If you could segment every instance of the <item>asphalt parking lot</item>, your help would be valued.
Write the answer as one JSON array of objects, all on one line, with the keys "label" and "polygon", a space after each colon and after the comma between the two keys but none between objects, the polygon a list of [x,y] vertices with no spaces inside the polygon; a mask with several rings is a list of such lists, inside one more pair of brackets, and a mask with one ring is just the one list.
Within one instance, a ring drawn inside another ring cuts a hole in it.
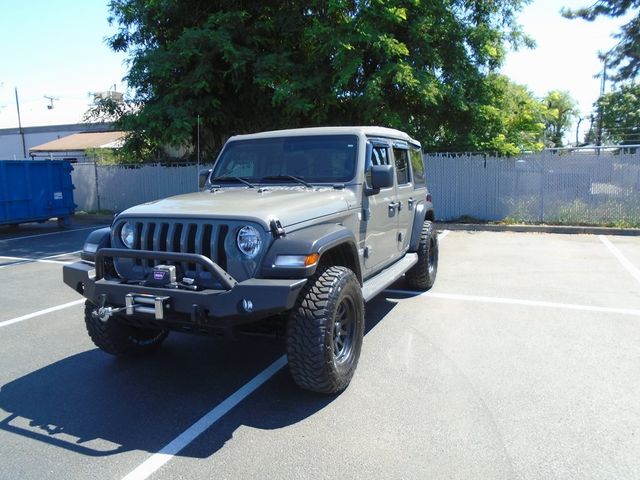
[{"label": "asphalt parking lot", "polygon": [[282,339],[244,336],[236,341],[172,334],[157,354],[134,360],[118,360],[95,349],[84,330],[82,298],[61,282],[62,263],[76,259],[85,237],[96,225],[83,224],[65,232],[49,225],[0,231],[0,479],[134,479],[256,478],[507,479],[638,479],[640,462],[640,237],[451,231],[441,234],[439,275],[435,287],[425,295],[407,291],[401,281],[366,305],[367,332],[358,369],[349,389],[337,396],[321,396],[296,389],[286,369]]}]

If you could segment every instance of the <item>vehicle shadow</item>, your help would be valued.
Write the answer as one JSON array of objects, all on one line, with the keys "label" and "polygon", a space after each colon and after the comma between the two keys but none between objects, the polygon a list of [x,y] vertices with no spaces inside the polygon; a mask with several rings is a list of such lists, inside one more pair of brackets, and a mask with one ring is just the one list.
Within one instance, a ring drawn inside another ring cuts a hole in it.
[{"label": "vehicle shadow", "polygon": [[[242,337],[235,341],[173,334],[158,352],[150,356],[126,360],[117,359],[94,349],[71,356],[3,385],[0,389],[0,429],[91,457],[109,456],[132,450],[156,452],[218,404],[241,387],[284,353],[284,340],[276,338]],[[243,425],[264,429],[277,429],[294,424],[313,415],[331,403],[337,396],[322,395],[304,391],[295,386],[286,367],[206,432],[207,442],[196,442],[197,448],[188,448],[177,455],[204,458],[213,454],[231,438],[235,430]],[[375,328],[397,304],[380,297],[367,304],[367,333]]]}]

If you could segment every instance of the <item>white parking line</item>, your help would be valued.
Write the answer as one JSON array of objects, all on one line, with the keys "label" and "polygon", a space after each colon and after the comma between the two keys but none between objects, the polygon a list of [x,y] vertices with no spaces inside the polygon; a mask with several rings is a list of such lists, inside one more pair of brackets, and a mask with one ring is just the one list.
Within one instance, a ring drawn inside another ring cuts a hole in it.
[{"label": "white parking line", "polygon": [[26,320],[60,310],[84,303],[85,299],[82,299],[70,302],[53,307],[42,310],[36,312],[12,319],[0,322],[0,328]]},{"label": "white parking line", "polygon": [[72,263],[74,262],[69,261],[61,261],[53,260],[51,259],[62,257],[62,256],[73,255],[81,253],[81,250],[76,250],[78,251],[69,252],[38,258],[18,257],[8,256],[4,256],[0,255],[0,260],[4,259],[8,260],[12,260],[15,262],[4,265],[0,265],[0,269],[34,262],[65,265]]},{"label": "white parking line", "polygon": [[11,266],[19,264],[36,262],[54,264],[68,264],[72,262],[52,260],[44,258],[40,258],[38,259],[21,257],[5,256],[0,256],[0,260],[12,260],[16,262],[9,264],[0,266],[0,268]]},{"label": "white parking line", "polygon": [[389,293],[420,296],[473,302],[517,305],[548,308],[587,311],[605,313],[613,313],[627,315],[640,316],[640,310],[635,309],[615,308],[551,302],[509,298],[476,296],[471,295],[451,294],[432,292],[424,292],[400,289],[388,289],[383,291]]},{"label": "white parking line", "polygon": [[[287,359],[285,354],[242,387],[211,410],[195,423],[156,453],[124,477],[123,480],[145,480],[196,439],[222,417],[263,384],[287,364]],[[438,238],[442,239],[448,235],[449,231],[445,230],[439,234]]]},{"label": "white parking line", "polygon": [[216,422],[285,366],[287,362],[287,356],[283,355],[251,380],[202,417],[159,451],[153,455],[124,477],[123,480],[144,480],[172,459],[178,453],[186,447]]},{"label": "white parking line", "polygon": [[616,258],[629,273],[640,283],[640,270],[633,265],[620,251],[610,240],[603,235],[599,235],[598,237],[600,240]]},{"label": "white parking line", "polygon": [[87,227],[85,228],[69,229],[61,231],[40,234],[23,236],[19,237],[15,237],[0,239],[0,242],[26,239],[40,237],[52,235],[68,233],[93,229],[95,230],[109,225],[97,225],[99,226]]}]

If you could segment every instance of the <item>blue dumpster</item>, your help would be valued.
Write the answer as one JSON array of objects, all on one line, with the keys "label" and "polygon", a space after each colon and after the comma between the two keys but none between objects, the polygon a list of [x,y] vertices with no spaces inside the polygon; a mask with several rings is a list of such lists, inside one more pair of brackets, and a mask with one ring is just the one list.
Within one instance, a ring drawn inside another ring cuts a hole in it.
[{"label": "blue dumpster", "polygon": [[73,168],[69,162],[54,160],[0,160],[0,224],[16,224],[28,222],[43,222],[55,217],[61,227],[70,226],[72,217],[76,206],[73,201],[73,186],[71,178],[71,172]]}]

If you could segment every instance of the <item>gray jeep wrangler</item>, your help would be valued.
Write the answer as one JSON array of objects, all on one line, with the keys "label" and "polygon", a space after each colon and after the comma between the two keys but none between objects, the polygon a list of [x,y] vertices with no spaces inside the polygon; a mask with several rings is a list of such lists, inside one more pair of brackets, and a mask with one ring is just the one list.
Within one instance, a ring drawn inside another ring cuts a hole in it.
[{"label": "gray jeep wrangler", "polygon": [[171,330],[199,333],[224,333],[267,327],[286,336],[288,362],[294,381],[303,388],[329,394],[347,387],[357,366],[365,328],[365,303],[402,276],[411,289],[427,290],[433,285],[437,272],[438,246],[432,201],[426,187],[424,164],[420,144],[401,131],[376,127],[327,127],[277,131],[230,137],[211,170],[201,173],[201,191],[156,201],[131,208],[116,216],[111,227],[91,232],[84,245],[80,261],[63,267],[64,283],[86,296],[85,323],[92,341],[104,351],[118,356],[149,352],[159,346]]}]

